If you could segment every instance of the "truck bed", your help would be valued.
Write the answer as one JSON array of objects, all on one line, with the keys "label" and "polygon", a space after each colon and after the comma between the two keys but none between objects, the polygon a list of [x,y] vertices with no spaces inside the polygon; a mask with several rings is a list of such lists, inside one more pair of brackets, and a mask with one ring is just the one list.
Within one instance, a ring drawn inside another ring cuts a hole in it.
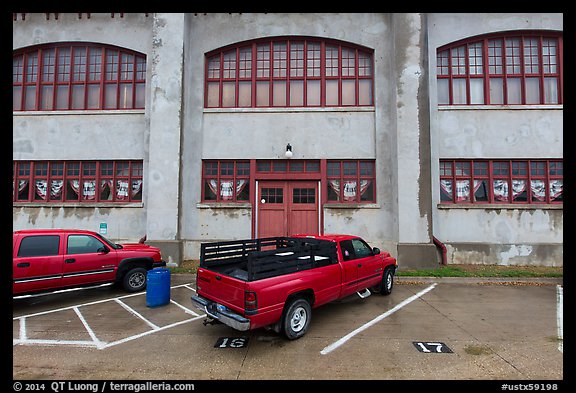
[{"label": "truck bed", "polygon": [[205,243],[201,244],[200,267],[228,276],[245,281],[252,281],[332,264],[337,263],[336,242],[311,238],[289,237],[273,237],[267,238]]}]

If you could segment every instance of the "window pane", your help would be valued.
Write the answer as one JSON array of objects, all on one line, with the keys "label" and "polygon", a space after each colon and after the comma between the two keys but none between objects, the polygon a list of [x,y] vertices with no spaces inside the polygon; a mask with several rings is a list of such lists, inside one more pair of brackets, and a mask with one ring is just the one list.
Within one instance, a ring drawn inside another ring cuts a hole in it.
[{"label": "window pane", "polygon": [[442,105],[446,105],[450,103],[449,100],[449,79],[438,79],[437,84],[437,86],[438,104]]},{"label": "window pane", "polygon": [[41,105],[40,109],[43,110],[52,110],[53,108],[53,98],[54,90],[53,86],[49,85],[51,86],[42,86],[41,92]]},{"label": "window pane", "polygon": [[85,98],[84,89],[84,85],[73,85],[72,88],[72,109],[84,109],[84,96]]},{"label": "window pane", "polygon": [[507,78],[507,104],[521,104],[521,78]]},{"label": "window pane", "polygon": [[222,85],[222,106],[225,107],[233,107],[235,104],[235,97],[236,91],[235,86],[235,82],[224,82]]},{"label": "window pane", "polygon": [[342,83],[342,105],[355,105],[356,99],[356,88],[355,90],[356,85],[355,80],[343,80]]},{"label": "window pane", "polygon": [[273,82],[273,106],[286,106],[286,82],[284,81],[276,81],[278,82]]},{"label": "window pane", "polygon": [[372,81],[363,79],[359,81],[359,105],[372,105]]},{"label": "window pane", "polygon": [[539,78],[526,78],[526,104],[540,104],[540,95]]},{"label": "window pane", "polygon": [[60,86],[60,85],[56,87],[57,91],[57,95],[56,97],[57,101],[56,105],[56,109],[61,110],[68,109],[68,100],[69,90],[68,86]]},{"label": "window pane", "polygon": [[451,202],[453,201],[452,192],[452,180],[446,180],[442,179],[440,182],[440,200],[444,202]]},{"label": "window pane", "polygon": [[486,180],[475,180],[474,183],[474,201],[481,202],[488,202],[488,181]]},{"label": "window pane", "polygon": [[475,78],[470,80],[470,104],[484,104],[484,85],[483,87],[484,79]]},{"label": "window pane", "polygon": [[22,87],[20,86],[14,86],[13,89],[13,110],[21,110],[22,91]]},{"label": "window pane", "polygon": [[133,106],[133,87],[132,83],[123,83],[121,84],[120,85],[120,103],[119,108],[122,109],[131,109]]},{"label": "window pane", "polygon": [[307,106],[319,106],[321,102],[320,99],[320,81],[318,80],[311,80],[307,81]]},{"label": "window pane", "polygon": [[105,97],[104,95],[105,104],[104,108],[107,109],[116,109],[117,107],[117,102],[116,104],[117,96],[117,84],[105,84]]},{"label": "window pane", "polygon": [[558,104],[558,89],[557,78],[553,77],[545,77],[544,80],[544,104]]},{"label": "window pane", "polygon": [[299,80],[295,81],[291,81],[290,84],[290,106],[302,106],[304,102],[303,99],[304,92],[303,91],[304,82]]},{"label": "window pane", "polygon": [[453,104],[465,104],[467,103],[466,96],[466,79],[456,78],[458,79],[453,79],[452,83],[453,93]]},{"label": "window pane", "polygon": [[36,108],[36,87],[34,86],[27,86],[25,90],[26,95],[25,100],[25,110],[35,110]]},{"label": "window pane", "polygon": [[98,84],[90,84],[88,86],[87,109],[99,109],[100,107],[100,85]]},{"label": "window pane", "polygon": [[269,83],[267,82],[257,82],[256,89],[256,106],[269,106]]},{"label": "window pane", "polygon": [[137,83],[135,84],[136,90],[136,99],[134,107],[137,108],[144,108],[145,106],[145,83]]},{"label": "window pane", "polygon": [[209,82],[208,84],[207,101],[207,106],[210,107],[217,107],[219,104],[219,83],[217,82]]},{"label": "window pane", "polygon": [[503,80],[502,78],[490,78],[490,103],[493,104],[502,104],[504,103]]},{"label": "window pane", "polygon": [[326,105],[333,106],[338,105],[338,81],[336,80],[327,80],[326,83]]},{"label": "window pane", "polygon": [[252,83],[250,82],[239,82],[238,101],[238,106],[241,107],[249,107],[252,105],[251,102]]}]

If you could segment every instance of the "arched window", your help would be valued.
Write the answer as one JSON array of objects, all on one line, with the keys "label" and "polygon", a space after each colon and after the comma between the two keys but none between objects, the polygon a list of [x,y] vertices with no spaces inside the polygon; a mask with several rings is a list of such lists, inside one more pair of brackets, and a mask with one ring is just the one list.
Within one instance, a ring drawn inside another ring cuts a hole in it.
[{"label": "arched window", "polygon": [[476,37],[460,41],[438,48],[437,57],[438,105],[526,105],[563,104],[563,71],[562,67],[563,51],[563,37],[561,32],[523,31],[516,31]]},{"label": "arched window", "polygon": [[277,37],[244,42],[215,50],[206,54],[205,79],[205,108],[306,107],[373,106],[373,51],[367,48],[339,41],[314,38],[294,37]]},{"label": "arched window", "polygon": [[94,110],[143,109],[145,105],[146,55],[118,47],[99,44],[67,42],[41,45],[21,49],[13,52],[13,111]]}]

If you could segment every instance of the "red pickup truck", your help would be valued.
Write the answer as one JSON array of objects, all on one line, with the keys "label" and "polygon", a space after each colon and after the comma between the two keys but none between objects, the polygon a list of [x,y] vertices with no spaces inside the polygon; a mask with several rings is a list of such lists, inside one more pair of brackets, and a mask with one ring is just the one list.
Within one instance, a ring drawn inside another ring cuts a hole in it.
[{"label": "red pickup truck", "polygon": [[13,232],[13,296],[106,283],[120,283],[127,292],[137,292],[146,288],[147,271],[153,268],[165,266],[166,262],[162,260],[160,249],[144,244],[117,244],[92,231],[68,229],[37,229],[35,230],[22,230]]},{"label": "red pickup truck", "polygon": [[196,288],[197,294],[192,297],[192,304],[207,314],[205,324],[219,322],[241,331],[251,330],[263,327],[271,328],[278,333],[282,332],[288,339],[297,339],[307,332],[311,319],[312,309],[332,301],[356,294],[364,299],[373,292],[389,295],[393,287],[393,277],[398,266],[397,261],[390,254],[371,247],[361,237],[348,235],[293,235],[295,236],[206,243],[201,244],[200,266],[197,273]]}]

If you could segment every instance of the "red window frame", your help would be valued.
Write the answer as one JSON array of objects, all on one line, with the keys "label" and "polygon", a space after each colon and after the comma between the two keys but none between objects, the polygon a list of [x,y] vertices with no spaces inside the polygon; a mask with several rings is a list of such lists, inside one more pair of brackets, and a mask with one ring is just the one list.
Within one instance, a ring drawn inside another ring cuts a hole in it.
[{"label": "red window frame", "polygon": [[109,110],[145,109],[146,64],[146,55],[130,50],[118,47],[93,43],[65,42],[39,45],[13,51],[13,111]]},{"label": "red window frame", "polygon": [[230,45],[205,54],[205,108],[311,107],[366,106],[374,106],[373,87],[374,75],[373,50],[353,44],[332,40],[303,37],[278,37],[271,39],[262,39]]},{"label": "red window frame", "polygon": [[250,201],[249,195],[250,185],[250,160],[202,160],[202,185],[201,200],[204,202],[220,202],[245,203]]},{"label": "red window frame", "polygon": [[14,160],[13,165],[13,203],[129,203],[142,201],[143,177],[143,160],[69,161],[32,161]]},{"label": "red window frame", "polygon": [[563,105],[563,33],[555,31],[516,31],[486,35],[469,38],[445,45],[437,49],[437,62],[438,102],[439,106],[466,105]]},{"label": "red window frame", "polygon": [[462,160],[442,159],[439,163],[440,185],[440,203],[445,204],[525,204],[529,205],[538,204],[563,204],[563,160],[553,159],[521,159]]},{"label": "red window frame", "polygon": [[327,203],[334,203],[347,204],[354,203],[376,203],[376,185],[375,160],[327,160],[326,179],[326,187]]}]

